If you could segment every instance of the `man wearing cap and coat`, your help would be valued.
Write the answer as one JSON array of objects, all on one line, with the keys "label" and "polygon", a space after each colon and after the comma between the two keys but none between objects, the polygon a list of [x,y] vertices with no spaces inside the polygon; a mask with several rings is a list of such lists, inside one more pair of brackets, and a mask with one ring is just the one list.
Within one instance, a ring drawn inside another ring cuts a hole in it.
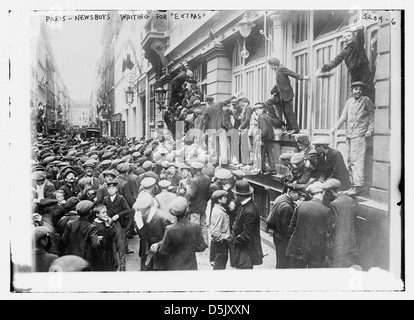
[{"label": "man wearing cap and coat", "polygon": [[37,202],[41,200],[46,198],[50,199],[54,199],[54,195],[53,194],[56,190],[54,184],[47,180],[46,177],[46,173],[43,171],[35,171],[32,175],[32,179],[34,182],[32,186],[33,186],[33,190],[37,190],[34,193],[34,199],[36,203]]},{"label": "man wearing cap and coat", "polygon": [[152,196],[146,192],[142,192],[138,197],[136,202],[134,205],[134,209],[141,218],[136,222],[139,230],[140,246],[139,256],[141,257],[141,271],[162,270],[166,270],[168,266],[167,258],[165,256],[157,254],[150,248],[155,244],[160,243],[163,238],[166,227],[173,223],[168,219],[167,219],[161,210],[157,208]]},{"label": "man wearing cap and coat", "polygon": [[167,257],[167,270],[197,270],[196,252],[203,252],[207,247],[207,246],[202,235],[200,224],[189,220],[186,216],[188,205],[187,200],[183,197],[179,196],[173,200],[169,209],[171,214],[177,216],[177,222],[166,227],[163,239],[159,244],[151,249]]},{"label": "man wearing cap and coat", "polygon": [[48,251],[51,245],[51,241],[49,231],[48,229],[42,226],[37,227],[33,228],[33,232],[35,248],[34,261],[34,272],[48,272],[50,267],[55,259],[59,258],[57,255],[49,253]]},{"label": "man wearing cap and coat", "polygon": [[298,133],[300,129],[297,121],[296,116],[293,110],[293,99],[294,95],[292,87],[290,81],[289,77],[292,77],[300,81],[305,80],[310,80],[309,76],[303,76],[292,71],[285,67],[281,65],[279,59],[275,58],[269,58],[268,63],[271,68],[276,71],[276,92],[279,96],[283,111],[283,113],[285,116],[287,124],[286,129],[289,133]]},{"label": "man wearing cap and coat", "polygon": [[325,190],[329,190],[332,192],[334,200],[329,203],[334,216],[333,227],[330,238],[330,248],[329,255],[331,260],[330,262],[330,266],[336,268],[348,268],[355,264],[355,260],[357,251],[356,238],[356,231],[355,227],[358,208],[356,202],[349,196],[343,193],[339,193],[340,183],[338,179],[329,179],[324,184]]},{"label": "man wearing cap and coat", "polygon": [[194,171],[194,176],[191,181],[189,191],[188,189],[189,211],[189,219],[196,222],[200,223],[202,231],[203,236],[206,243],[208,243],[208,234],[206,220],[207,217],[206,214],[207,203],[211,196],[210,183],[210,179],[201,172],[203,164],[199,162],[193,162],[191,165]]},{"label": "man wearing cap and coat", "polygon": [[294,212],[289,226],[291,237],[286,251],[286,255],[292,258],[292,268],[321,268],[328,267],[328,258],[329,236],[331,229],[333,215],[331,210],[322,203],[324,195],[324,187],[322,182],[315,182],[307,187],[306,192],[310,193],[313,198],[308,201],[304,201],[298,204]]},{"label": "man wearing cap and coat", "polygon": [[59,189],[64,191],[64,196],[65,200],[69,199],[69,198],[74,196],[76,197],[80,196],[81,191],[77,185],[76,180],[76,173],[73,169],[69,169],[64,172],[63,176],[64,180],[64,185]]},{"label": "man wearing cap and coat", "polygon": [[165,217],[169,219],[172,223],[176,223],[176,217],[170,214],[169,211],[170,206],[172,201],[177,197],[176,193],[169,191],[169,187],[171,186],[171,182],[167,180],[161,180],[158,184],[161,189],[161,191],[159,194],[155,196],[155,200],[158,202],[159,208],[163,213]]},{"label": "man wearing cap and coat", "polygon": [[351,196],[355,196],[361,192],[364,185],[364,171],[366,147],[367,145],[366,139],[371,138],[374,130],[375,112],[375,107],[369,97],[365,96],[366,84],[359,81],[351,83],[352,97],[348,99],[342,112],[340,118],[331,130],[332,134],[346,122],[346,142],[348,153],[348,166],[353,188],[348,194]]},{"label": "man wearing cap and coat", "polygon": [[316,138],[312,143],[315,147],[315,149],[319,155],[319,160],[318,158],[319,166],[317,169],[320,172],[319,181],[323,182],[331,178],[338,179],[341,183],[341,191],[348,190],[351,188],[351,183],[348,170],[347,169],[342,155],[340,151],[333,149],[329,147],[329,140],[322,138]]},{"label": "man wearing cap and coat", "polygon": [[233,246],[233,250],[232,265],[238,269],[253,269],[253,265],[261,265],[263,262],[263,253],[261,244],[260,229],[260,218],[259,211],[251,196],[254,190],[247,181],[241,180],[236,182],[235,186],[232,190],[235,195],[238,204],[236,220],[231,231],[231,242]]},{"label": "man wearing cap and coat", "polygon": [[76,206],[76,210],[79,216],[79,219],[68,222],[61,240],[62,247],[65,248],[65,255],[75,255],[80,257],[89,262],[91,261],[91,248],[97,248],[99,245],[99,241],[97,233],[97,227],[89,222],[89,214],[94,205],[90,200],[82,200]]}]

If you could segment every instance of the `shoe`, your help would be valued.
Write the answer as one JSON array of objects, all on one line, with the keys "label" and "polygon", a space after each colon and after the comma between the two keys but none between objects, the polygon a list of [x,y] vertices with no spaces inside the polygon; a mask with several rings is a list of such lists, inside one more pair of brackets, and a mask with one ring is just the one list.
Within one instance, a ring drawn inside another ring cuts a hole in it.
[{"label": "shoe", "polygon": [[360,186],[356,186],[354,187],[348,192],[346,194],[351,197],[359,195],[362,191],[362,187]]},{"label": "shoe", "polygon": [[300,130],[298,129],[294,129],[290,130],[287,134],[288,135],[296,134],[300,132]]},{"label": "shoe", "polygon": [[134,252],[134,251],[127,249],[125,252],[125,254],[133,254]]}]

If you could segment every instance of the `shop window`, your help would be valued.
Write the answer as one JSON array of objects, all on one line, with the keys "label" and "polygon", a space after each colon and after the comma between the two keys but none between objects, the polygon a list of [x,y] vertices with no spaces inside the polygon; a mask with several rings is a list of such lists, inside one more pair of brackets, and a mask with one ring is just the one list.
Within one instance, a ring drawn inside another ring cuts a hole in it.
[{"label": "shop window", "polygon": [[315,40],[327,35],[343,30],[348,27],[357,23],[359,18],[358,12],[353,10],[318,10],[314,12],[314,21],[313,26],[314,30],[313,35]]}]

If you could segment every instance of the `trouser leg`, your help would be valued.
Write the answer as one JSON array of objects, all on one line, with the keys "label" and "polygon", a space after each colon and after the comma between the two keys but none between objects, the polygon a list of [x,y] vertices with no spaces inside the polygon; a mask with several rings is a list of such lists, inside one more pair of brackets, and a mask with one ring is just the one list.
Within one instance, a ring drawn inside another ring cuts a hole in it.
[{"label": "trouser leg", "polygon": [[296,116],[293,110],[293,100],[291,101],[283,101],[282,99],[283,110],[285,118],[286,118],[287,130],[299,130],[299,126],[297,122]]},{"label": "trouser leg", "polygon": [[125,231],[122,227],[118,220],[115,223],[115,233],[116,245],[118,254],[119,268],[121,270],[125,270],[126,265],[125,256]]},{"label": "trouser leg", "polygon": [[212,244],[214,243],[215,249],[215,253],[214,266],[213,270],[222,270],[226,269],[226,267],[228,259],[229,245],[227,241],[223,240],[218,242],[212,242]]},{"label": "trouser leg", "polygon": [[276,269],[280,269],[291,268],[292,266],[291,258],[285,254],[289,243],[289,241],[279,239],[274,236],[273,235],[273,240],[276,250]]},{"label": "trouser leg", "polygon": [[364,168],[365,162],[366,142],[365,137],[356,137],[358,138],[348,139],[348,162],[349,170],[354,186],[364,186]]},{"label": "trouser leg", "polygon": [[270,140],[266,142],[268,145],[266,149],[267,149],[267,154],[269,166],[269,170],[271,171],[275,171],[276,169],[275,165],[276,153],[276,149],[275,142]]}]

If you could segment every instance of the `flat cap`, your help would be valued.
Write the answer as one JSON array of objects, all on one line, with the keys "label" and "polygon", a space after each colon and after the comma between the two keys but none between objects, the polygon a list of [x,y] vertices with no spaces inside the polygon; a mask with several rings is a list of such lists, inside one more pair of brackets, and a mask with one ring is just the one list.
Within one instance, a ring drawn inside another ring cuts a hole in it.
[{"label": "flat cap", "polygon": [[310,145],[310,140],[308,135],[302,134],[297,134],[299,135],[294,135],[295,138],[297,142],[305,145]]},{"label": "flat cap", "polygon": [[150,207],[154,204],[154,199],[150,193],[146,192],[140,192],[134,204],[133,203],[133,208],[138,211],[146,209]]},{"label": "flat cap", "polygon": [[279,157],[280,160],[286,160],[290,161],[291,157],[292,159],[293,153],[289,153],[287,152],[282,154]]},{"label": "flat cap", "polygon": [[148,169],[152,168],[153,164],[151,161],[148,160],[144,162],[142,166],[144,169]]},{"label": "flat cap", "polygon": [[174,162],[174,154],[170,153],[171,154],[167,154],[166,159],[166,161],[170,162]]},{"label": "flat cap", "polygon": [[65,167],[66,166],[70,166],[70,163],[65,161],[64,162],[60,162],[57,166],[61,168]]},{"label": "flat cap", "polygon": [[167,149],[162,147],[160,148],[157,149],[157,150],[160,154],[164,154],[168,153]]},{"label": "flat cap", "polygon": [[141,182],[141,186],[144,188],[149,188],[156,184],[156,179],[152,177],[148,177],[144,178]]},{"label": "flat cap", "polygon": [[110,175],[114,177],[115,178],[116,178],[116,174],[111,170],[104,170],[102,173],[102,174],[104,177],[108,175]]},{"label": "flat cap", "polygon": [[330,143],[329,139],[327,138],[322,137],[318,137],[312,140],[312,142],[313,145],[329,145]]},{"label": "flat cap", "polygon": [[197,161],[193,161],[191,164],[191,168],[198,170],[200,170],[204,167],[203,163]]},{"label": "flat cap", "polygon": [[295,164],[295,165],[303,161],[304,161],[305,158],[303,153],[301,152],[297,153],[294,153],[291,158],[290,161],[292,165]]},{"label": "flat cap", "polygon": [[175,216],[181,216],[185,214],[188,206],[188,202],[187,201],[184,197],[180,196],[178,196],[171,202],[169,210],[169,213]]},{"label": "flat cap", "polygon": [[90,270],[90,266],[89,262],[82,258],[78,256],[74,255],[67,255],[59,257],[52,262],[52,264],[49,269],[49,272],[75,272],[88,271]]},{"label": "flat cap", "polygon": [[86,185],[91,184],[92,184],[92,178],[86,177],[81,178],[78,182],[79,186],[82,188],[84,188]]},{"label": "flat cap", "polygon": [[137,158],[141,157],[141,153],[137,151],[133,153],[132,156],[133,158]]},{"label": "flat cap", "polygon": [[166,189],[171,186],[171,182],[167,180],[162,180],[158,182],[158,184],[161,188]]},{"label": "flat cap", "polygon": [[170,164],[170,162],[165,160],[166,161],[162,161],[161,164],[161,166],[164,168],[169,168]]},{"label": "flat cap", "polygon": [[81,200],[76,206],[76,210],[78,214],[82,216],[88,214],[92,208],[93,208],[94,204],[92,201],[86,200]]},{"label": "flat cap", "polygon": [[356,81],[352,83],[351,84],[351,88],[357,87],[361,87],[365,89],[367,86],[364,82],[360,81]]},{"label": "flat cap", "polygon": [[99,155],[97,154],[92,154],[94,155],[90,155],[90,159],[94,159],[95,160],[99,159]]},{"label": "flat cap", "polygon": [[112,160],[107,159],[101,162],[102,167],[103,166],[108,166],[112,164]]},{"label": "flat cap", "polygon": [[215,191],[214,191],[211,197],[212,200],[216,201],[226,195],[227,195],[227,191],[223,190],[217,190]]},{"label": "flat cap", "polygon": [[118,185],[118,181],[112,180],[114,181],[108,182],[107,181],[107,186],[110,187],[117,187]]},{"label": "flat cap", "polygon": [[118,172],[123,173],[128,172],[130,170],[131,164],[129,163],[120,163],[116,168]]},{"label": "flat cap", "polygon": [[32,179],[35,180],[42,180],[46,179],[46,172],[44,171],[36,171],[32,173]]},{"label": "flat cap", "polygon": [[58,204],[58,200],[57,199],[43,198],[45,199],[41,199],[37,205],[39,209],[40,210],[41,210],[48,207],[53,206]]},{"label": "flat cap", "polygon": [[94,168],[95,168],[95,162],[87,160],[84,164],[81,165],[85,168],[89,167]]},{"label": "flat cap", "polygon": [[325,190],[324,187],[324,183],[318,181],[313,183],[306,188],[306,192],[311,193],[309,194],[314,194],[323,192]]},{"label": "flat cap", "polygon": [[243,178],[246,175],[244,171],[243,173],[243,171],[238,169],[239,170],[233,170],[232,172],[235,177],[239,180]]},{"label": "flat cap", "polygon": [[179,169],[182,170],[184,169],[191,170],[191,167],[187,165],[184,163],[183,163],[179,165]]},{"label": "flat cap", "polygon": [[116,159],[112,161],[112,166],[113,168],[117,168],[117,166],[121,163],[121,159]]},{"label": "flat cap", "polygon": [[332,178],[327,180],[322,184],[324,184],[324,188],[327,189],[332,190],[336,190],[340,188],[341,186],[341,182],[339,180]]},{"label": "flat cap", "polygon": [[233,175],[230,170],[224,169],[219,169],[217,170],[216,170],[215,174],[214,174],[216,178],[222,180],[230,179],[234,176]]},{"label": "flat cap", "polygon": [[49,230],[49,229],[43,226],[38,226],[34,228],[33,229],[33,235],[35,239],[36,242],[42,239],[46,238],[50,231]]},{"label": "flat cap", "polygon": [[319,155],[317,151],[315,150],[311,150],[308,155],[309,159],[311,157],[318,157]]},{"label": "flat cap", "polygon": [[280,60],[274,57],[270,57],[272,58],[268,58],[268,60],[267,60],[269,64],[277,66],[281,65],[280,64]]}]

